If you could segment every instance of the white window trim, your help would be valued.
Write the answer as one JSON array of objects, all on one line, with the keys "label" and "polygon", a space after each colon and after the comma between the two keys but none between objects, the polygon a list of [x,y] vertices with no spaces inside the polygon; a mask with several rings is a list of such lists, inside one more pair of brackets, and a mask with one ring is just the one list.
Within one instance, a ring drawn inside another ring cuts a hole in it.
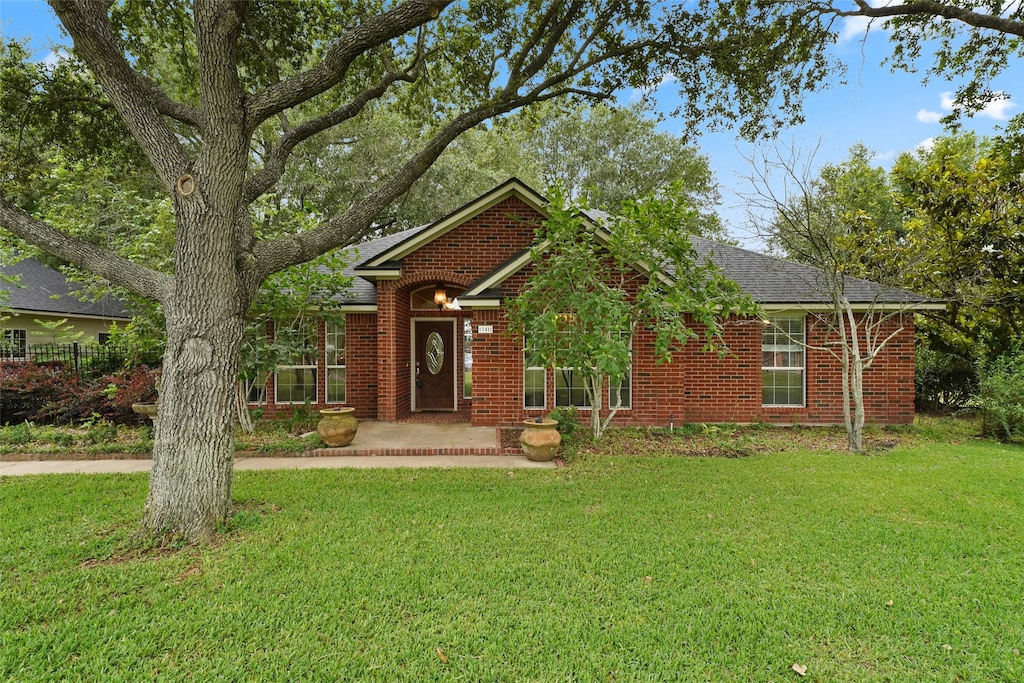
[{"label": "white window trim", "polygon": [[[787,350],[797,347],[801,352],[803,360],[803,366],[763,366],[763,356],[765,349],[762,335],[761,352],[762,361],[761,372],[762,385],[761,389],[762,397],[764,392],[763,379],[765,371],[799,371],[801,375],[801,389],[802,401],[798,403],[762,403],[763,408],[787,408],[794,409],[805,408],[807,404],[807,349],[805,343],[796,342],[789,340],[793,346],[787,348]],[[805,342],[807,333],[806,316],[779,316],[776,320],[800,320],[802,329],[802,336]],[[781,333],[788,339],[785,332]]]},{"label": "white window trim", "polygon": [[[324,377],[325,395],[325,404],[343,404],[347,403],[347,373],[346,364],[331,364],[326,361],[328,337],[332,336],[331,327],[340,327],[342,330],[342,335],[345,341],[342,351],[343,355],[347,363],[347,332],[346,321],[343,316],[340,320],[334,320],[324,319],[325,328],[324,333],[325,373]],[[329,376],[330,378],[330,371],[336,369],[346,370],[343,389],[344,397],[340,400],[332,400],[329,395],[330,391]],[[337,333],[333,333],[336,340],[337,338]]]},{"label": "white window trim", "polygon": [[2,341],[4,350],[10,350],[10,355],[3,354],[6,360],[19,361],[24,361],[28,359],[28,333],[27,329],[17,328],[7,328],[0,331],[0,343]]},{"label": "white window trim", "polygon": [[[279,375],[282,370],[291,370],[300,369],[313,371],[314,385],[314,393],[310,403],[318,404],[320,399],[319,392],[319,363],[315,360],[314,363],[294,363],[277,365],[274,369],[274,403],[278,405],[303,405],[308,401],[283,401],[279,399],[280,389]],[[313,358],[318,360],[321,356],[322,351],[319,347],[319,320],[313,320],[311,330],[304,330],[312,333],[313,348],[306,351],[313,351]],[[274,333],[275,337],[285,330],[287,334],[295,331],[290,325],[285,327],[279,322],[274,323]],[[304,352],[303,357],[309,357]]]},{"label": "white window trim", "polygon": [[[526,362],[528,350],[524,349],[522,353],[523,363],[523,389],[521,394],[523,399],[523,408],[526,410],[547,410],[547,368],[540,366],[528,366]],[[539,370],[543,379],[541,394],[544,400],[540,406],[526,406],[526,375],[527,371],[535,371]]]},{"label": "white window trim", "polygon": [[466,392],[466,376],[467,370],[466,361],[468,356],[471,368],[472,362],[472,346],[473,326],[472,319],[468,318],[462,318],[462,325],[463,330],[462,337],[462,398],[466,400],[472,399],[472,379],[470,385],[470,390],[468,394]]}]

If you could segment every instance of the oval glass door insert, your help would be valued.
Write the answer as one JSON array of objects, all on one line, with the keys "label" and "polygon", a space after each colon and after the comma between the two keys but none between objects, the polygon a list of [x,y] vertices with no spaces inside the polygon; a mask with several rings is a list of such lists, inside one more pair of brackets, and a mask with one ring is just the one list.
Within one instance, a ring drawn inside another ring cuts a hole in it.
[{"label": "oval glass door insert", "polygon": [[427,369],[433,375],[439,374],[443,366],[445,353],[444,342],[441,336],[437,331],[433,331],[427,336],[425,351]]}]

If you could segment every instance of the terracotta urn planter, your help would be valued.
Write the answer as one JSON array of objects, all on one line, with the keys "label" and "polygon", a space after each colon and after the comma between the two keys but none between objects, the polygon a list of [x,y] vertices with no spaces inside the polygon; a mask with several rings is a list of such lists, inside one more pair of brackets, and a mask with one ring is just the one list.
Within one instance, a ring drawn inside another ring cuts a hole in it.
[{"label": "terracotta urn planter", "polygon": [[524,429],[520,437],[521,446],[528,459],[532,461],[550,461],[556,457],[561,441],[561,436],[557,429],[557,421],[550,419],[531,419],[523,421]]},{"label": "terracotta urn planter", "polygon": [[319,411],[322,417],[317,427],[317,431],[321,438],[329,447],[342,447],[350,445],[356,434],[358,427],[358,422],[354,415],[354,408],[350,407],[323,409]]}]

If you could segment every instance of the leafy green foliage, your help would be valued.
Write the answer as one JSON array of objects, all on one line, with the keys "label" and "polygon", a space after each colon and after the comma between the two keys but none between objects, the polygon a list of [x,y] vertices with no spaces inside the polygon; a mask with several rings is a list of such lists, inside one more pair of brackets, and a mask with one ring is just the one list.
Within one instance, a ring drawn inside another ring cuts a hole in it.
[{"label": "leafy green foliage", "polygon": [[977,400],[983,417],[983,429],[986,434],[1004,440],[1013,440],[1024,438],[1024,349],[1019,346],[1016,349],[987,363],[981,373]]},{"label": "leafy green foliage", "polygon": [[558,408],[550,412],[547,417],[557,422],[557,429],[561,436],[562,440],[562,446],[567,448],[573,446],[579,437],[578,433],[581,427],[580,419],[578,410],[574,407]]},{"label": "leafy green foliage", "polygon": [[1021,199],[1022,175],[1013,167],[1021,149],[980,139],[972,133],[958,133],[938,139],[930,150],[900,156],[892,170],[893,184],[898,190],[898,201],[905,214],[901,251],[905,285],[915,291],[946,300],[947,308],[922,326],[932,349],[956,354],[968,361],[1004,354],[1024,331],[1024,235],[1020,227],[1024,218],[1024,203]]},{"label": "leafy green foliage", "polygon": [[598,438],[619,406],[612,405],[607,416],[602,415],[602,395],[607,385],[623,381],[632,364],[632,336],[639,330],[650,328],[654,333],[653,353],[659,362],[669,361],[676,348],[702,335],[706,348],[724,351],[721,339],[724,320],[733,314],[746,315],[756,310],[754,304],[710,263],[700,263],[689,236],[697,214],[679,193],[623,203],[617,216],[594,220],[586,216],[580,206],[566,203],[560,189],[552,190],[548,218],[539,230],[533,247],[533,269],[522,292],[509,304],[511,330],[539,357],[539,364],[548,367],[572,367],[582,377],[591,409],[591,430]]}]

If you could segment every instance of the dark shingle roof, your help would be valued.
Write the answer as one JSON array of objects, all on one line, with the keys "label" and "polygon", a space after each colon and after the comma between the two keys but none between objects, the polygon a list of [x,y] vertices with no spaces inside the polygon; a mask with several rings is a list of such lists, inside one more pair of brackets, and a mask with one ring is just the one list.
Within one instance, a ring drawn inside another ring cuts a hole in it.
[{"label": "dark shingle roof", "polygon": [[376,288],[375,284],[363,278],[356,276],[354,272],[356,267],[421,232],[431,226],[425,225],[389,235],[354,246],[345,250],[345,255],[348,263],[343,271],[344,276],[354,277],[352,288],[343,299],[343,303],[356,305],[371,304],[376,304]]},{"label": "dark shingle roof", "polygon": [[[830,299],[824,284],[823,273],[817,268],[738,247],[723,244],[699,237],[690,237],[700,258],[711,260],[723,273],[726,277],[738,283],[743,291],[762,304],[806,304],[829,303]],[[924,303],[932,300],[903,289],[885,286],[862,279],[846,277],[846,295],[851,303]]]},{"label": "dark shingle roof", "polygon": [[14,310],[33,311],[60,315],[96,316],[106,318],[120,318],[127,319],[132,316],[122,301],[109,296],[104,297],[98,301],[84,301],[76,297],[72,292],[79,288],[73,283],[69,283],[63,274],[45,265],[36,259],[28,258],[12,265],[0,267],[0,273],[10,276],[19,275],[17,286],[4,280],[0,280],[0,290],[9,291],[9,297],[5,303]]},{"label": "dark shingle roof", "polygon": [[[821,271],[811,266],[694,236],[690,238],[702,260],[710,258],[726,277],[738,283],[743,291],[762,304],[821,304],[830,302]],[[350,264],[344,270],[345,275],[354,277],[352,289],[343,302],[350,304],[376,304],[376,287],[374,283],[355,275],[356,268],[432,226],[424,225],[363,243],[347,250]],[[851,303],[924,303],[934,301],[903,289],[888,287],[861,279],[848,277],[846,293]],[[591,211],[586,215],[600,225],[609,215],[603,212]],[[497,267],[496,271],[521,256],[518,254]]]}]

